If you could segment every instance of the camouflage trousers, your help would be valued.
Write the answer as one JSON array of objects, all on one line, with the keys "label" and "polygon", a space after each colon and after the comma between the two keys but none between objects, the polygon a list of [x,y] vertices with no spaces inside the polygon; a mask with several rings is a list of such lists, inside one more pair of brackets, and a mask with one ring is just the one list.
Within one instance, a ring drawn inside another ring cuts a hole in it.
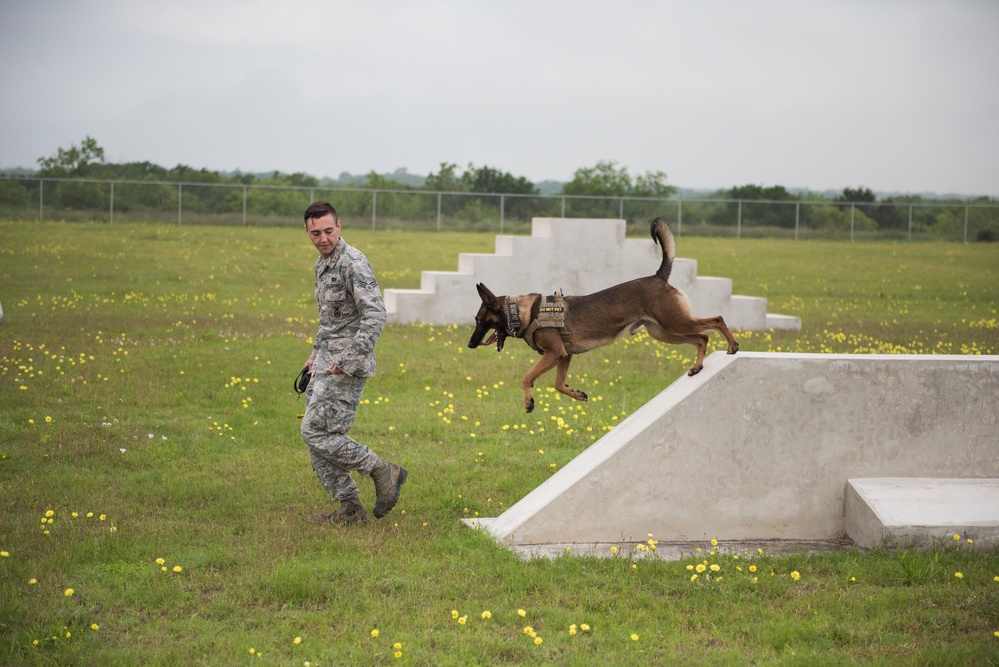
[{"label": "camouflage trousers", "polygon": [[306,392],[307,405],[301,428],[302,437],[308,448],[313,468],[326,491],[330,493],[333,502],[358,497],[359,491],[349,472],[356,471],[363,475],[369,475],[379,459],[372,450],[350,438],[347,434],[354,421],[356,410],[362,395],[366,378],[340,374],[320,373],[313,376]]}]

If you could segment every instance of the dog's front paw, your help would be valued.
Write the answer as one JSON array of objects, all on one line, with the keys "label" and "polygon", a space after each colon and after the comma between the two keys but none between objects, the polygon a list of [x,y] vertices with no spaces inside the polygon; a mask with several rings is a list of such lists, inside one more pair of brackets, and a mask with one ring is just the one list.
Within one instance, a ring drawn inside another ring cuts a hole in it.
[{"label": "dog's front paw", "polygon": [[525,401],[525,409],[527,413],[531,413],[535,407],[535,402],[533,397]]},{"label": "dog's front paw", "polygon": [[735,344],[729,346],[728,353],[728,354],[733,355],[735,354],[740,350],[738,342],[733,343]]},{"label": "dog's front paw", "polygon": [[702,370],[703,366],[694,366],[689,369],[688,373],[688,376],[693,376],[697,374]]}]

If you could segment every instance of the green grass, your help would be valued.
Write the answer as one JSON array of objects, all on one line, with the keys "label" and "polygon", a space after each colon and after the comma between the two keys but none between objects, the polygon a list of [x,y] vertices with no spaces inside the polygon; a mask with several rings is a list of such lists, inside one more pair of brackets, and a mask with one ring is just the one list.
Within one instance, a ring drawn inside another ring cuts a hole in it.
[{"label": "green grass", "polygon": [[[999,654],[999,556],[959,540],[925,554],[893,550],[790,555],[713,553],[709,544],[679,561],[634,557],[625,544],[616,558],[568,557],[525,561],[462,524],[462,518],[497,516],[684,372],[694,350],[658,345],[641,335],[576,359],[570,382],[592,396],[585,405],[555,394],[547,377],[536,388],[539,410],[525,416],[518,379],[536,357],[525,345],[509,344],[502,354],[465,348],[470,327],[390,326],[378,345],[379,374],[369,382],[353,435],[412,471],[399,505],[387,518],[362,528],[318,527],[305,519],[330,505],[312,471],[297,429],[304,406],[291,383],[309,353],[316,322],[311,273],[314,251],[299,229],[47,223],[0,223],[0,456],[0,597],[0,665],[339,664],[998,664]],[[888,242],[868,243],[680,237],[679,254],[699,261],[699,274],[731,277],[737,293],[768,297],[771,311],[802,317],[801,332],[737,333],[744,350],[999,354],[999,245]],[[346,229],[343,236],[369,254],[383,287],[416,287],[423,269],[456,270],[458,252],[492,252],[492,235],[385,232]],[[691,582],[691,565],[719,565]],[[362,501],[373,504],[371,483],[361,479]]]}]

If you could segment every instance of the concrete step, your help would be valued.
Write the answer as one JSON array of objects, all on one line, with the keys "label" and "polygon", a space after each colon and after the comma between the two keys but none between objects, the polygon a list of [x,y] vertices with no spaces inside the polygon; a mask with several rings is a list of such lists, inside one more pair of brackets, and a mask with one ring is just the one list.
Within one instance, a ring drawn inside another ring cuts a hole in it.
[{"label": "concrete step", "polygon": [[866,478],[848,480],[845,501],[845,531],[858,546],[869,548],[887,545],[909,547],[934,547],[956,543],[952,536],[959,535],[963,547],[969,538],[976,547],[992,548],[999,544],[999,479],[915,478]]},{"label": "concrete step", "polygon": [[771,330],[793,330],[797,331],[801,329],[801,318],[794,316],[766,313],[766,324],[765,328]]}]

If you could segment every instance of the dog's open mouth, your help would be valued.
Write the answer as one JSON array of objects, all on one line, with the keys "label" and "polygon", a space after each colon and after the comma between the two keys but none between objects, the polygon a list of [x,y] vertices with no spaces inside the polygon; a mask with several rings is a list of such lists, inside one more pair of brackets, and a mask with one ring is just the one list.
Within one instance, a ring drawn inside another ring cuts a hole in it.
[{"label": "dog's open mouth", "polygon": [[492,332],[492,334],[481,344],[487,346],[495,343],[497,352],[501,352],[505,341],[505,336],[500,336],[497,330]]},{"label": "dog's open mouth", "polygon": [[506,337],[505,332],[489,327],[477,325],[476,330],[469,341],[468,346],[473,349],[479,347],[490,346],[495,344],[495,348],[498,352],[502,351]]}]

